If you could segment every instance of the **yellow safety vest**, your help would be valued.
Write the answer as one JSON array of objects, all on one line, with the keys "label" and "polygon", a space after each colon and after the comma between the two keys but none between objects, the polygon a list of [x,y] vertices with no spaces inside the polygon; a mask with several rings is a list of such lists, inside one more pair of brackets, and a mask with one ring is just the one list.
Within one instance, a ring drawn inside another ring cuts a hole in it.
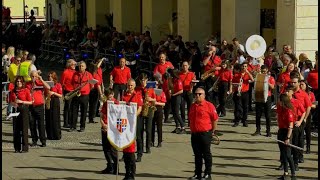
[{"label": "yellow safety vest", "polygon": [[19,67],[19,75],[24,77],[25,82],[27,82],[31,81],[30,73],[31,61],[25,61],[21,63]]},{"label": "yellow safety vest", "polygon": [[9,81],[12,83],[14,83],[16,75],[17,75],[18,69],[18,65],[17,65],[13,63],[11,64],[10,64],[8,72]]}]

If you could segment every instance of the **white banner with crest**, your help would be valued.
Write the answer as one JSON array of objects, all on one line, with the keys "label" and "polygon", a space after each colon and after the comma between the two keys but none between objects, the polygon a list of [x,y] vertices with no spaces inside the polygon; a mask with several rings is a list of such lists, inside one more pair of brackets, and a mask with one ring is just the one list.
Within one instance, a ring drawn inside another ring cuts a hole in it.
[{"label": "white banner with crest", "polygon": [[120,102],[120,104],[114,104],[113,101],[108,101],[107,114],[108,126],[107,131],[107,135],[110,142],[112,146],[119,150],[121,150],[125,148],[130,146],[135,140],[136,136],[136,131],[137,115],[136,117],[137,109],[137,103],[130,103],[130,105],[126,105],[125,102]]}]

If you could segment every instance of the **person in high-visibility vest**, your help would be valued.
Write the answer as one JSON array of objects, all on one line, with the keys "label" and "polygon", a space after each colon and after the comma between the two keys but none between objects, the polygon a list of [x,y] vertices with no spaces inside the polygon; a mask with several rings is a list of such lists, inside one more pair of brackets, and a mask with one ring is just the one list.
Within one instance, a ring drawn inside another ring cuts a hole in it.
[{"label": "person in high-visibility vest", "polygon": [[15,79],[17,75],[19,66],[21,62],[21,56],[16,56],[14,61],[12,61],[14,62],[10,64],[8,72],[8,77],[10,82],[13,83],[15,82]]}]

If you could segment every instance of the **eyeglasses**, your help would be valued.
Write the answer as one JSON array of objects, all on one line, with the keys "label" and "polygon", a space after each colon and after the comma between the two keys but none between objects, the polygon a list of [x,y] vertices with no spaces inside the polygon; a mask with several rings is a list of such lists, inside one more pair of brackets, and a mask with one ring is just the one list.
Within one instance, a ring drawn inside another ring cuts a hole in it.
[{"label": "eyeglasses", "polygon": [[195,93],[195,96],[200,96],[204,93]]}]

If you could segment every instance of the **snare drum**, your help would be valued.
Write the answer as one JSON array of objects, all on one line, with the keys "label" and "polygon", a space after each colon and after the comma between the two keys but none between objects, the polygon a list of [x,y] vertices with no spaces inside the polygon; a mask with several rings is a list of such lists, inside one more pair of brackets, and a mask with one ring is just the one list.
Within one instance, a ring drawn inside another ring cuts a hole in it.
[{"label": "snare drum", "polygon": [[255,81],[254,92],[255,102],[260,102],[265,103],[267,101],[268,95],[269,86],[268,84],[269,78],[270,76],[266,74],[257,74]]}]

